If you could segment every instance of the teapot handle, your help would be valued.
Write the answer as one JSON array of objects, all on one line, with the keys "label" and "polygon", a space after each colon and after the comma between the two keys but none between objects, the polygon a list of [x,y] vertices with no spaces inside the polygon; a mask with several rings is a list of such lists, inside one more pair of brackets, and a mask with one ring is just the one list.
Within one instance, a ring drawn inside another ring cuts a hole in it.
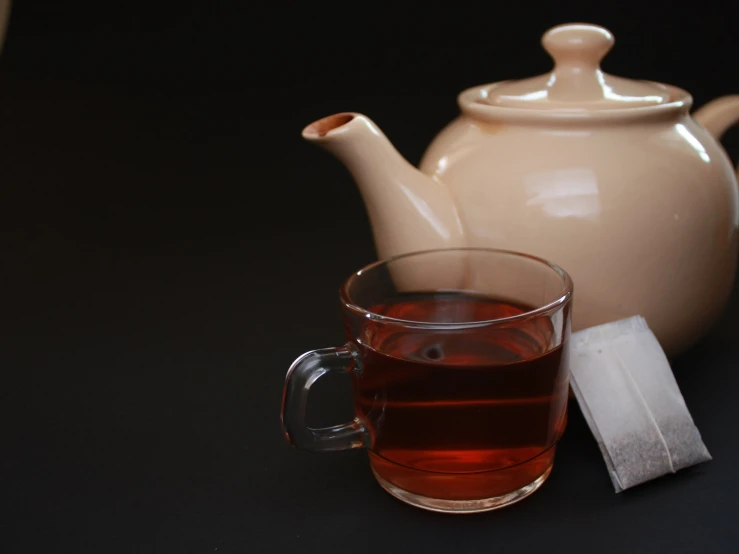
[{"label": "teapot handle", "polygon": [[0,0],[0,53],[2,52],[7,32],[7,29],[9,22],[12,4],[12,0]]},{"label": "teapot handle", "polygon": [[[739,122],[739,95],[729,95],[714,100],[703,106],[694,113],[693,118],[711,133],[710,134],[719,141],[729,127]],[[739,166],[736,171],[739,173]]]}]

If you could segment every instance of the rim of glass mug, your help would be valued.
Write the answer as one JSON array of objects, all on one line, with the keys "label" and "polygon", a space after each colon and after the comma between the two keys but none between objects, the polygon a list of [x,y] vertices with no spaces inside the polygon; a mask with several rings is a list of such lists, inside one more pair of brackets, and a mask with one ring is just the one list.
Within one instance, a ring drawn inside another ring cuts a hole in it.
[{"label": "rim of glass mug", "polygon": [[[556,264],[538,256],[512,250],[480,247],[452,247],[408,252],[371,263],[350,275],[340,287],[339,294],[341,302],[345,308],[359,315],[375,321],[407,327],[409,326],[432,329],[460,329],[512,323],[547,314],[555,311],[570,301],[572,297],[574,286],[572,278],[563,268]],[[556,299],[544,305],[516,315],[496,319],[460,322],[434,322],[409,320],[391,317],[375,313],[361,306],[352,299],[349,289],[364,273],[382,266],[388,265],[398,260],[406,258],[444,252],[479,252],[505,255],[517,258],[527,259],[545,266],[554,271],[561,278],[564,292]]]}]

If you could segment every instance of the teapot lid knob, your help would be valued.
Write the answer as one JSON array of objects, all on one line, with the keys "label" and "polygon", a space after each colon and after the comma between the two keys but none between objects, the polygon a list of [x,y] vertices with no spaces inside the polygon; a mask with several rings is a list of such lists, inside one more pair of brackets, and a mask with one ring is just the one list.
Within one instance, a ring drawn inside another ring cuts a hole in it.
[{"label": "teapot lid knob", "polygon": [[614,38],[612,33],[605,28],[597,25],[576,23],[556,26],[547,31],[542,38],[542,44],[544,48],[554,60],[557,66],[583,66],[589,68],[598,68],[601,61],[614,45]]}]

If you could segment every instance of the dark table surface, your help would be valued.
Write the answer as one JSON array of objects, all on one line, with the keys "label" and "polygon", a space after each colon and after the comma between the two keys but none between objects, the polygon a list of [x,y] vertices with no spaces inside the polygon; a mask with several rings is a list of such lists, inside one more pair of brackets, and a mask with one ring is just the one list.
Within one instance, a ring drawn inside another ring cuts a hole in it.
[{"label": "dark table surface", "polygon": [[[315,118],[348,108],[370,113],[413,163],[436,131],[455,115],[454,94],[465,86],[546,69],[536,44],[516,62],[483,66],[489,55],[473,47],[476,58],[466,65],[447,65],[447,80],[432,80],[437,56],[460,57],[471,44],[441,45],[424,34],[394,58],[402,44],[391,31],[383,55],[363,43],[320,60],[273,42],[279,65],[258,57],[258,41],[233,35],[226,16],[211,20],[203,7],[192,29],[183,11],[176,24],[144,27],[133,36],[119,26],[96,32],[73,26],[82,12],[60,17],[68,32],[53,24],[60,11],[25,12],[19,7],[0,66],[0,551],[7,553],[475,552],[561,550],[576,552],[736,552],[739,544],[739,340],[739,295],[735,294],[722,319],[701,343],[674,362],[675,375],[714,460],[616,495],[597,447],[575,404],[550,479],[533,497],[502,511],[471,516],[444,516],[411,508],[390,497],[373,481],[364,451],[316,455],[297,451],[286,444],[278,420],[284,372],[295,357],[309,349],[342,344],[336,288],[346,275],[375,259],[369,227],[357,192],[343,167],[299,138],[300,129]],[[699,41],[687,47],[665,41],[684,20],[617,21],[625,48],[613,58],[613,72],[669,80],[679,73],[700,102],[739,89],[738,79],[722,73],[735,65],[736,41],[718,9],[704,20],[724,51]],[[318,386],[310,417],[319,424],[344,420],[351,409],[347,383],[339,379]],[[550,24],[582,17],[541,17],[521,40],[534,40]],[[327,66],[350,58],[359,61],[340,75]],[[637,38],[652,41],[642,56],[629,51]],[[713,53],[721,70],[684,61],[703,59]],[[737,154],[738,135],[727,136],[727,149]],[[214,45],[202,54],[201,33]],[[308,41],[315,29],[307,28],[297,38]],[[526,26],[522,23],[504,39],[509,40]],[[229,56],[239,39],[242,53]]]}]

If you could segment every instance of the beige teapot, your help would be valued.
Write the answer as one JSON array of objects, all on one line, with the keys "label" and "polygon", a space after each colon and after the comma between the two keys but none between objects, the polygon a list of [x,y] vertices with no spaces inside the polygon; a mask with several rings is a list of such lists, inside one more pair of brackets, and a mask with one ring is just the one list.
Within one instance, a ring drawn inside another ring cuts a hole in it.
[{"label": "beige teapot", "polygon": [[574,278],[576,294],[573,316],[574,330],[638,314],[644,315],[668,354],[675,355],[698,340],[719,315],[732,289],[739,246],[739,197],[735,171],[717,139],[739,119],[739,95],[717,99],[690,116],[692,98],[688,92],[666,84],[626,79],[602,72],[600,62],[615,42],[611,33],[600,26],[568,23],[551,29],[543,35],[542,44],[555,62],[551,73],[527,79],[486,84],[463,91],[457,98],[462,114],[442,130],[425,152],[419,170],[409,164],[368,117],[357,113],[339,113],[314,122],[303,130],[304,138],[325,148],[345,164],[358,184],[371,222],[377,252],[380,259],[412,251],[456,246],[491,247],[522,251],[549,259],[563,266]]}]

